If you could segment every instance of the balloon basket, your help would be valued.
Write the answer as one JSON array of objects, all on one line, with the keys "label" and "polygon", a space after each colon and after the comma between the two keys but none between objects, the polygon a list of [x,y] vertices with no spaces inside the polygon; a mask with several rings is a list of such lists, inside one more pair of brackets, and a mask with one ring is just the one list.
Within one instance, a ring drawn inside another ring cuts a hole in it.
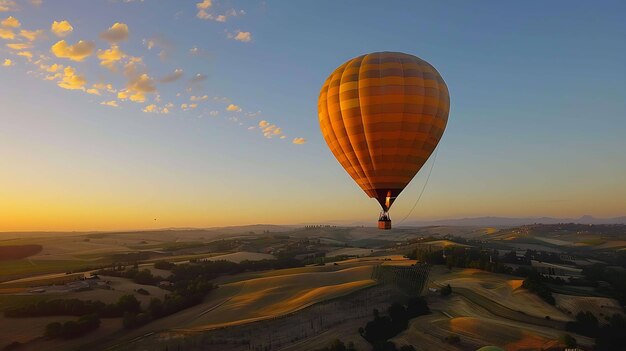
[{"label": "balloon basket", "polygon": [[382,220],[382,219],[378,221],[378,229],[385,230],[390,230],[391,228],[391,220],[387,219],[388,220]]},{"label": "balloon basket", "polygon": [[379,217],[378,224],[378,229],[384,230],[388,230],[391,229],[391,220],[387,211],[382,211]]}]

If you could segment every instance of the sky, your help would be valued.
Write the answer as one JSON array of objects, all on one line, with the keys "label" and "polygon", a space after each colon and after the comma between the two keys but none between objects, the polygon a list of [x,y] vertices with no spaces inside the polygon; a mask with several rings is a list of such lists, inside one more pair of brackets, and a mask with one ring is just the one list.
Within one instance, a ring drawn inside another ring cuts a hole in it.
[{"label": "sky", "polygon": [[[325,223],[374,225],[380,210],[376,200],[368,198],[334,159],[320,133],[317,112],[318,91],[329,74],[348,59],[370,52],[399,51],[415,55],[431,63],[442,75],[450,91],[451,107],[447,128],[435,154],[396,201],[390,213],[394,222],[486,216],[612,217],[626,215],[626,22],[624,1],[476,1],[314,1],[0,0],[0,231],[112,230],[181,227],[206,227],[263,223],[282,224]],[[432,173],[421,198],[417,201],[432,165]]]}]

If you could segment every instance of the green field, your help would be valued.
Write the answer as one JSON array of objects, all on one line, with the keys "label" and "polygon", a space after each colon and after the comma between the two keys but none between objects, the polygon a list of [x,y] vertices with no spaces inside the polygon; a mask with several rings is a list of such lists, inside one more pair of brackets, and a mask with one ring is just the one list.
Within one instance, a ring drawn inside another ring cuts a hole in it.
[{"label": "green field", "polygon": [[93,262],[73,260],[38,260],[23,259],[17,260],[0,261],[0,282],[30,275],[52,273],[60,273],[93,267],[96,264]]}]

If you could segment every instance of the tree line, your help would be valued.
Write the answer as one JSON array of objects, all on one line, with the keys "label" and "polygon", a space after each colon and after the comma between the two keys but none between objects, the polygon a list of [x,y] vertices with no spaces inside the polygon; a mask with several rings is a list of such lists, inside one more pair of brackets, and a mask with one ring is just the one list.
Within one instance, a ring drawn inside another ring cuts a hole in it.
[{"label": "tree line", "polygon": [[365,327],[359,328],[359,334],[372,345],[374,351],[397,351],[396,346],[388,340],[407,329],[409,320],[419,316],[429,314],[430,310],[425,299],[421,297],[412,297],[408,302],[406,306],[397,302],[389,306],[387,310],[387,315],[383,316],[377,309],[372,310],[374,319],[368,322]]}]

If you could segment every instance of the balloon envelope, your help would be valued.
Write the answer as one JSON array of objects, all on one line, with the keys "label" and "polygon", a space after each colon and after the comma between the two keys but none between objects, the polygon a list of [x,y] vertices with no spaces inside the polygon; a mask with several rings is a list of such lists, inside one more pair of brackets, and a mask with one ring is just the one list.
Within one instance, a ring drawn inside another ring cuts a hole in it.
[{"label": "balloon envelope", "polygon": [[321,131],[331,151],[346,171],[370,198],[376,198],[384,211],[388,211],[393,202],[425,163],[436,147],[446,127],[449,110],[449,94],[446,84],[435,68],[425,61],[415,56],[397,52],[379,52],[364,55],[351,59],[336,69],[328,78],[321,89],[318,101],[318,112]]}]

